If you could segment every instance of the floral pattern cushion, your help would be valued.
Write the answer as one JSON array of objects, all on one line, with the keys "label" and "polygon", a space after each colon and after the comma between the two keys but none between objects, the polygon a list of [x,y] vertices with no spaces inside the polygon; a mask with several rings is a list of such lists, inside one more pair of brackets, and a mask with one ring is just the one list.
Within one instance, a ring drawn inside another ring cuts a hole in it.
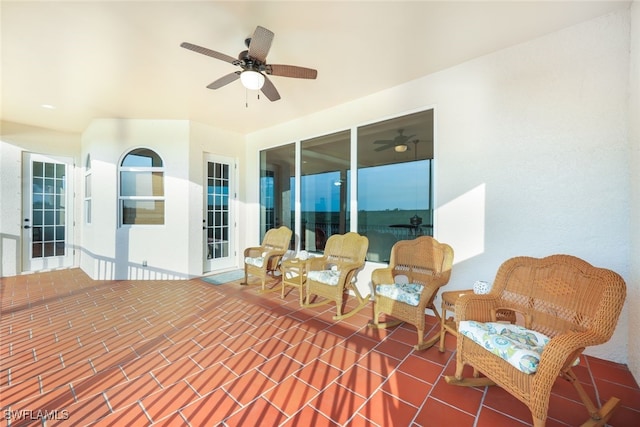
[{"label": "floral pattern cushion", "polygon": [[382,284],[376,286],[376,293],[392,299],[401,302],[414,306],[418,305],[423,288],[423,285],[410,283],[395,283],[393,284]]},{"label": "floral pattern cushion", "polygon": [[245,257],[245,263],[251,265],[258,267],[262,267],[264,262],[264,258],[262,257]]},{"label": "floral pattern cushion", "polygon": [[474,321],[461,321],[459,325],[459,332],[503,359],[516,368],[524,373],[531,374],[536,372],[544,346],[549,342],[549,338],[543,334],[517,325],[494,322],[483,323]]},{"label": "floral pattern cushion", "polygon": [[314,281],[333,286],[336,286],[338,283],[340,275],[340,271],[334,269],[329,270],[309,271],[306,278]]}]

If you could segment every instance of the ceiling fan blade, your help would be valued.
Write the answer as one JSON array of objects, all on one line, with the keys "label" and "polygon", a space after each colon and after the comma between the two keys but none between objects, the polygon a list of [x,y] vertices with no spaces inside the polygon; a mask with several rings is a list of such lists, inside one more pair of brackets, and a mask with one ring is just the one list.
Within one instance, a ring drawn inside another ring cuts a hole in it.
[{"label": "ceiling fan blade", "polygon": [[198,53],[212,57],[232,64],[237,61],[237,59],[225,54],[203,47],[186,42],[182,42],[180,46]]},{"label": "ceiling fan blade", "polygon": [[267,29],[258,25],[251,38],[249,45],[248,52],[249,56],[256,59],[261,62],[266,62],[266,57],[269,51],[274,37],[274,33]]},{"label": "ceiling fan blade", "polygon": [[394,144],[388,144],[383,146],[377,147],[373,150],[377,152],[378,152],[386,150],[390,148],[394,147]]},{"label": "ceiling fan blade", "polygon": [[391,146],[394,145],[395,141],[393,140],[378,140],[373,142],[375,143],[373,144],[386,144]]},{"label": "ceiling fan blade", "polygon": [[271,101],[276,101],[280,99],[281,98],[277,90],[269,78],[265,76],[265,81],[263,86],[261,90],[266,97]]},{"label": "ceiling fan blade", "polygon": [[317,70],[309,68],[302,67],[289,65],[271,64],[266,67],[267,68],[266,72],[271,75],[278,76],[298,78],[309,79],[316,79],[317,75]]},{"label": "ceiling fan blade", "polygon": [[222,87],[239,79],[241,73],[240,71],[236,71],[236,72],[231,73],[222,77],[211,83],[207,86],[207,88],[212,89],[217,89]]}]

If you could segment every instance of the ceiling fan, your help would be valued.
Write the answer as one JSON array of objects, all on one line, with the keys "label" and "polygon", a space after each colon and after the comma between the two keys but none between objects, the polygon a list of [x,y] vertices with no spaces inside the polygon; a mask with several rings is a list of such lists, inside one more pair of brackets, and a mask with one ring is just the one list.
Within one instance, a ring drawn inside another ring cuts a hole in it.
[{"label": "ceiling fan", "polygon": [[247,89],[256,90],[261,90],[270,101],[280,100],[280,95],[267,75],[308,79],[315,79],[317,75],[317,70],[298,66],[288,65],[267,64],[266,59],[274,37],[274,33],[263,27],[257,26],[252,36],[244,40],[248,49],[240,52],[237,58],[203,47],[186,42],[181,43],[181,47],[230,63],[242,69],[219,78],[210,84],[206,88],[218,89],[239,79]]},{"label": "ceiling fan", "polygon": [[374,149],[374,151],[382,151],[391,148],[398,152],[403,152],[411,149],[407,146],[407,141],[416,135],[412,135],[408,136],[404,135],[404,129],[397,129],[398,135],[392,140],[380,140],[374,141],[374,144],[382,144],[381,146]]}]

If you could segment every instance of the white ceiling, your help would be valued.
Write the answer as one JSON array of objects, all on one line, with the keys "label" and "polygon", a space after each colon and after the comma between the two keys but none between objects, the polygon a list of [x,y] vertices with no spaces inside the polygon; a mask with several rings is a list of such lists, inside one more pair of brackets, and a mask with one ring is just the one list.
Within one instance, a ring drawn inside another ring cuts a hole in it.
[{"label": "white ceiling", "polygon": [[[193,120],[244,134],[334,106],[607,13],[628,6],[628,2],[598,1],[502,1],[498,2],[372,1],[293,1],[285,2],[263,1],[148,1],[128,2],[120,1],[42,2],[1,0],[1,58],[2,120],[65,131],[82,132],[93,118],[128,118]],[[235,57],[244,47],[244,40],[259,24],[276,33],[267,59],[269,63],[297,65],[318,69],[318,80],[271,77],[283,99],[272,103],[263,96],[256,100],[256,92],[246,92],[239,80],[218,90],[207,89],[205,85],[237,69],[233,65],[180,48],[180,42],[188,41]]]}]

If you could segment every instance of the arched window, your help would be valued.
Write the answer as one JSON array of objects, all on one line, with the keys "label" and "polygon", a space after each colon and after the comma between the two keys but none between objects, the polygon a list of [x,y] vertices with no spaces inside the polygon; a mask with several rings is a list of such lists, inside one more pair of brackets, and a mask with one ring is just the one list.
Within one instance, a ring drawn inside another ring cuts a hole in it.
[{"label": "arched window", "polygon": [[85,189],[84,194],[84,208],[85,224],[91,224],[92,218],[91,214],[92,204],[92,180],[91,161],[90,154],[88,154],[86,160],[84,185]]},{"label": "arched window", "polygon": [[150,149],[138,148],[129,152],[124,156],[119,168],[119,203],[120,225],[149,224],[164,224],[165,201],[164,192],[164,169],[163,162],[159,155]]}]

